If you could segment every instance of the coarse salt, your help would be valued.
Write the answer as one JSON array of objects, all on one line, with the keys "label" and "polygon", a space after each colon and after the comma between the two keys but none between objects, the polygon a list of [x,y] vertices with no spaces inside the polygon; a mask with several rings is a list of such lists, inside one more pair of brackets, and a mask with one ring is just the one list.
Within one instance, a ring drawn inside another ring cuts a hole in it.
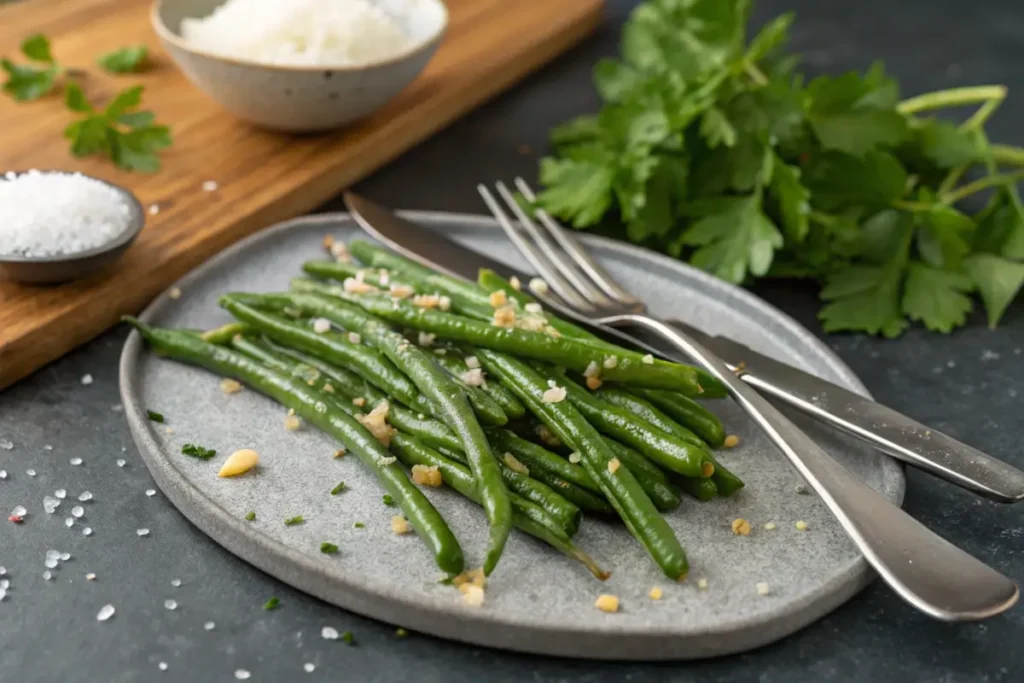
[{"label": "coarse salt", "polygon": [[127,230],[132,221],[132,207],[122,192],[100,181],[77,173],[45,172],[33,170],[21,174],[7,172],[0,181],[0,254],[27,257],[47,257],[78,253],[94,249],[113,242]]}]

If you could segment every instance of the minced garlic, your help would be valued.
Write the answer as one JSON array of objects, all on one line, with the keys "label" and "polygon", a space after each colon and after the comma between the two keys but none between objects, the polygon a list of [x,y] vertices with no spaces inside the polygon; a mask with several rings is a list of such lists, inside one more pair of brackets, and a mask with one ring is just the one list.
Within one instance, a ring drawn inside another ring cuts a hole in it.
[{"label": "minced garlic", "polygon": [[409,533],[411,529],[405,517],[398,515],[391,517],[391,529],[394,534],[401,535]]},{"label": "minced garlic", "polygon": [[616,596],[608,594],[602,594],[597,599],[595,605],[599,610],[609,613],[614,613],[618,611],[619,607],[619,600]]},{"label": "minced garlic", "polygon": [[370,413],[363,415],[357,415],[355,419],[366,428],[380,443],[386,447],[390,446],[391,438],[396,430],[390,425],[386,421],[390,407],[388,401],[381,401]]},{"label": "minced garlic", "polygon": [[567,395],[567,390],[563,387],[553,386],[545,391],[542,396],[542,402],[547,403],[556,403],[564,401]]},{"label": "minced garlic", "polygon": [[442,484],[442,477],[438,466],[426,466],[419,464],[415,464],[411,470],[413,482],[419,485],[434,487],[440,487]]},{"label": "minced garlic", "polygon": [[236,380],[229,378],[223,378],[220,382],[220,388],[223,393],[228,394],[234,394],[240,392],[244,386]]}]

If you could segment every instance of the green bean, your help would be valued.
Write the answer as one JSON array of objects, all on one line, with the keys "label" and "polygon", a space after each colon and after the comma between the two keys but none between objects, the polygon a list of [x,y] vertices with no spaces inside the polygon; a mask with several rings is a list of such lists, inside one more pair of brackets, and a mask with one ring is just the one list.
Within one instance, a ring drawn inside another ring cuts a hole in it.
[{"label": "green bean", "polygon": [[[512,519],[516,527],[546,543],[571,558],[578,560],[597,578],[603,581],[610,575],[601,569],[591,558],[573,544],[566,532],[540,507],[515,494],[509,494],[513,510]],[[393,437],[392,450],[400,460],[410,467],[417,464],[429,467],[437,466],[445,484],[475,503],[480,503],[474,479],[470,471],[459,463],[446,458],[414,437],[400,432]]]},{"label": "green bean", "polygon": [[[265,337],[259,340],[265,347],[281,356],[289,358],[294,362],[303,364],[313,367],[332,380],[330,383],[332,391],[336,390],[348,398],[364,397],[372,406],[384,400],[389,400],[387,395],[379,389],[355,373],[346,368],[331,364],[317,357],[292,348],[278,344]],[[392,401],[393,409],[409,410],[401,407],[397,401]]]},{"label": "green bean", "polygon": [[581,462],[592,478],[600,482],[603,493],[619,514],[630,531],[645,547],[665,574],[675,580],[684,580],[688,569],[685,552],[672,530],[661,516],[628,467],[613,467],[615,455],[596,431],[569,401],[544,402],[542,396],[548,388],[546,380],[529,365],[509,356],[479,347],[475,353],[490,373],[498,377],[517,394],[531,412],[539,418],[566,443],[581,454]]},{"label": "green bean", "polygon": [[630,470],[654,504],[662,511],[670,511],[675,509],[681,504],[681,497],[679,489],[669,478],[665,473],[640,453],[612,439],[604,437],[605,442],[622,464]]},{"label": "green bean", "polygon": [[635,418],[629,412],[601,400],[567,378],[543,366],[537,370],[549,381],[557,382],[566,389],[568,399],[598,431],[608,436],[632,447],[662,467],[685,476],[708,477],[714,472],[708,453],[702,448],[691,444]]},{"label": "green bean", "polygon": [[[608,356],[598,347],[581,341],[514,327],[499,327],[485,322],[443,311],[417,306],[410,302],[379,294],[352,295],[341,288],[306,282],[299,287],[310,288],[316,286],[318,292],[327,293],[354,304],[371,314],[388,321],[432,333],[444,339],[478,346],[525,357],[559,364],[582,373],[593,363],[600,367]],[[695,394],[700,392],[695,369],[689,366],[648,359],[635,352],[619,349],[616,353],[614,367],[602,370],[604,379],[642,386],[668,388]]]},{"label": "green bean", "polygon": [[293,293],[286,295],[264,295],[260,300],[279,303],[287,301],[305,311],[322,316],[362,336],[364,341],[383,353],[392,363],[409,377],[459,439],[481,493],[481,498],[490,523],[490,543],[484,566],[484,574],[490,574],[496,566],[511,528],[511,510],[501,473],[485,435],[463,391],[434,361],[430,354],[414,345],[384,322],[349,304],[316,294]]},{"label": "green bean", "polygon": [[233,377],[291,409],[305,420],[343,442],[379,479],[387,491],[396,501],[420,537],[431,548],[436,562],[443,571],[453,574],[461,572],[464,564],[461,548],[444,520],[418,487],[412,484],[401,468],[392,466],[394,458],[363,426],[337,407],[322,400],[321,394],[298,379],[270,369],[243,355],[226,348],[208,343],[190,333],[154,328],[127,316],[125,321],[137,329],[151,346],[162,355],[205,368],[223,376]]},{"label": "green bean", "polygon": [[201,332],[201,336],[203,340],[213,344],[223,345],[228,343],[233,336],[247,332],[250,327],[244,323],[232,322],[217,328]]},{"label": "green bean", "polygon": [[681,478],[679,484],[683,491],[699,500],[706,502],[714,498],[718,493],[718,488],[713,478],[704,479],[694,478]]},{"label": "green bean", "polygon": [[[523,417],[526,413],[525,407],[519,399],[499,382],[495,381],[485,382],[481,388],[493,401],[499,405],[508,418],[515,419]],[[454,350],[444,355],[435,356],[435,360],[454,377],[459,377],[470,370],[464,359],[453,354]]]},{"label": "green bean", "polygon": [[640,397],[649,401],[666,413],[677,422],[685,426],[694,432],[713,448],[720,448],[725,440],[725,431],[721,422],[714,414],[692,399],[672,392],[653,390],[639,389],[635,393]]},{"label": "green bean", "polygon": [[637,418],[663,431],[673,435],[698,447],[705,448],[706,444],[699,436],[689,429],[680,425],[650,402],[628,391],[614,387],[603,387],[591,393],[597,398],[627,411]]},{"label": "green bean", "polygon": [[[502,476],[509,491],[539,506],[556,521],[569,536],[573,536],[578,529],[581,516],[580,508],[542,482],[530,476],[529,472],[518,472],[499,458],[499,466]],[[442,447],[435,449],[444,456],[466,465],[466,457],[461,450]]]}]

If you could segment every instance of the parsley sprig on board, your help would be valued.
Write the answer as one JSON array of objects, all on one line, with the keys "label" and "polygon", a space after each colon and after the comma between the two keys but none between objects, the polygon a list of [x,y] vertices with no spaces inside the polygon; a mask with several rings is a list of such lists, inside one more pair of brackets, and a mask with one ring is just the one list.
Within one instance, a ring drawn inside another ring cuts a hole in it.
[{"label": "parsley sprig on board", "polygon": [[[735,284],[766,276],[811,278],[821,283],[824,306],[819,315],[827,331],[852,330],[897,337],[915,321],[942,333],[963,325],[978,294],[994,327],[1024,283],[1024,209],[1016,186],[1024,167],[1024,149],[989,144],[983,125],[1007,95],[1003,86],[958,88],[900,100],[897,82],[877,63],[865,72],[805,79],[795,70],[796,59],[782,50],[794,15],[779,16],[747,40],[749,0],[648,0],[635,9],[623,30],[620,59],[603,60],[594,69],[594,82],[604,103],[600,113],[575,119],[551,131],[554,155],[542,160],[540,206],[579,229],[591,228],[670,253]],[[961,126],[934,116],[935,111],[968,105],[979,109]],[[985,208],[971,216],[959,203],[981,191],[992,194]]]}]

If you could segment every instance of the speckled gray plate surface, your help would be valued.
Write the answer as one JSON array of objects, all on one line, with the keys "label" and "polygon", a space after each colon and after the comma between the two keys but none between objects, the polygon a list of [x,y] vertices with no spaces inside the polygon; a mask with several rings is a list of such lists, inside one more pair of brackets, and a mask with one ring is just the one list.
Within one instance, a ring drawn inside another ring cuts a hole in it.
[{"label": "speckled gray plate surface", "polygon": [[[440,573],[415,535],[394,536],[389,529],[393,510],[381,504],[382,489],[353,457],[332,459],[337,444],[309,427],[292,433],[283,428],[284,409],[252,391],[223,395],[214,375],[153,356],[132,333],[121,358],[121,394],[134,438],[153,476],[172,502],[198,527],[236,555],[293,586],[339,606],[413,630],[477,644],[545,654],[610,659],[672,659],[705,657],[747,650],[788,635],[845,602],[872,578],[871,570],[817,497],[794,492],[800,478],[732,402],[718,401],[714,408],[742,443],[720,459],[745,479],[748,487],[732,499],[701,503],[689,500],[667,517],[688,550],[692,573],[684,584],[670,583],[622,528],[586,519],[575,539],[613,575],[601,584],[579,566],[528,537],[515,533],[487,589],[484,608],[464,607],[456,590],[439,583]],[[670,259],[620,243],[588,238],[587,243],[615,276],[659,313],[675,315],[710,332],[725,332],[755,348],[859,392],[866,391],[851,371],[809,332],[756,297]],[[306,259],[317,257],[325,233],[348,240],[360,232],[345,214],[303,218],[272,227],[230,248],[180,281],[181,298],[159,297],[144,316],[156,325],[209,328],[229,320],[216,304],[217,295],[231,290],[272,291],[284,289]],[[841,462],[890,500],[900,503],[906,483],[900,466],[865,445],[800,421]],[[472,247],[519,266],[524,266],[490,218],[432,213],[408,213],[407,217],[437,227]],[[487,539],[482,511],[447,489],[427,491],[462,542],[469,566],[479,566]],[[237,479],[218,479],[215,474],[227,453],[248,446],[262,453],[258,470]],[[195,442],[219,451],[214,461],[202,462],[179,454],[182,444]],[[601,592],[619,596],[622,610],[615,614],[600,613],[593,604]],[[740,516],[754,526],[749,537],[733,536],[729,523]],[[337,543],[341,553],[328,557],[317,552],[322,540]],[[163,426],[145,420],[146,408],[166,415]],[[285,527],[284,519],[303,514],[304,525]],[[340,480],[348,485],[344,494],[328,495]],[[647,595],[657,585],[665,596],[654,602]],[[771,594],[760,597],[755,586],[766,581]],[[798,519],[808,523],[806,532],[793,528]],[[257,514],[254,522],[243,520],[249,510]]]}]

